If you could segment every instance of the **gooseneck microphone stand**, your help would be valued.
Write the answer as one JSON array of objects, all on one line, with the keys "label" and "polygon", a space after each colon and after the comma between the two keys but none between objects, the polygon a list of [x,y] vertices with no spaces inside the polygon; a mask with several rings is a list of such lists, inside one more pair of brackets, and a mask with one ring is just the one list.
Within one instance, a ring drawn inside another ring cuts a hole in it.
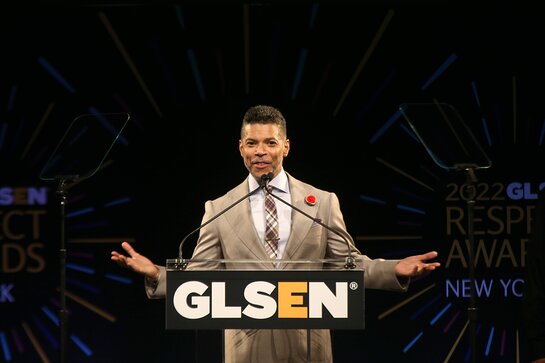
[{"label": "gooseneck microphone stand", "polygon": [[181,241],[178,248],[179,256],[175,265],[177,269],[178,268],[185,270],[188,264],[187,260],[183,256],[183,247],[187,239],[191,236],[210,223],[228,211],[232,208],[251,196],[259,191],[262,187],[261,185],[233,203],[226,208],[215,215],[195,229],[187,234]]},{"label": "gooseneck microphone stand", "polygon": [[312,217],[312,216],[293,205],[285,201],[281,198],[273,193],[271,189],[268,185],[268,183],[273,177],[273,172],[262,176],[262,181],[261,186],[265,192],[286,205],[293,209],[330,231],[334,233],[343,239],[347,246],[347,255],[345,264],[343,268],[350,269],[355,269],[357,266],[355,259],[352,255],[352,252],[350,244],[347,238],[341,232],[334,228],[323,223],[320,219]]}]

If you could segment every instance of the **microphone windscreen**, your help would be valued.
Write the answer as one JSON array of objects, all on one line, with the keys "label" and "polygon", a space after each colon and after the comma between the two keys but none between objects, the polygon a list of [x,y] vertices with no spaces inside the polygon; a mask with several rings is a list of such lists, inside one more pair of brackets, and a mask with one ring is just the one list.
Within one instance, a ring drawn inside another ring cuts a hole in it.
[{"label": "microphone windscreen", "polygon": [[260,186],[262,187],[266,186],[267,183],[274,177],[274,173],[270,172],[261,176]]}]

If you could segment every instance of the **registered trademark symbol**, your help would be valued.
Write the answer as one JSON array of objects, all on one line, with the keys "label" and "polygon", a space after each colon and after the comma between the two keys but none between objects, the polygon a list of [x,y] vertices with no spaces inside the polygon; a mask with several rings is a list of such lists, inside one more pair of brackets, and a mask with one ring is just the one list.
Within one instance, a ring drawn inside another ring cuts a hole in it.
[{"label": "registered trademark symbol", "polygon": [[350,289],[352,290],[356,290],[358,287],[358,283],[356,282],[351,282],[349,286]]}]

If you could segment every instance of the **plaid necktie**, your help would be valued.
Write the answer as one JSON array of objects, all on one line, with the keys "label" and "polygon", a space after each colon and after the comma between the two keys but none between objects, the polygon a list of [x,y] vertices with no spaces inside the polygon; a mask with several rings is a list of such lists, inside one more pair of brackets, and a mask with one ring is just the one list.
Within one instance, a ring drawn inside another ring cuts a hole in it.
[{"label": "plaid necktie", "polygon": [[265,200],[266,221],[265,240],[265,248],[268,254],[271,259],[276,259],[277,255],[278,242],[279,238],[278,223],[278,219],[276,207],[274,197],[268,193],[266,193]]}]

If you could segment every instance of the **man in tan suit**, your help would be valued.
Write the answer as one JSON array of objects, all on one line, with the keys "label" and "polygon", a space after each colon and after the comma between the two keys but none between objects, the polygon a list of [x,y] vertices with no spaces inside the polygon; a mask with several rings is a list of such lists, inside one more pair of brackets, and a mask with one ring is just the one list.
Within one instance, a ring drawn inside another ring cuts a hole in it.
[{"label": "man in tan suit", "polygon": [[[280,111],[273,107],[260,105],[249,108],[243,119],[238,149],[250,174],[247,179],[218,199],[206,202],[203,222],[207,221],[247,194],[258,187],[262,176],[272,172],[274,176],[268,184],[274,194],[325,224],[337,230],[348,240],[352,255],[362,259],[366,288],[404,291],[408,288],[409,278],[427,273],[439,266],[438,262],[427,262],[438,256],[435,251],[399,260],[370,259],[360,253],[346,229],[337,196],[333,193],[318,189],[291,176],[282,167],[284,157],[288,155],[291,146],[286,131],[286,122]],[[265,192],[261,191],[246,199],[211,223],[202,228],[193,254],[192,259],[251,259],[268,261],[272,259],[309,260],[346,257],[348,250],[346,240],[281,202],[276,203],[278,226],[274,255],[266,245]],[[329,330],[310,330],[311,353],[307,354],[307,330],[287,330],[245,329],[244,330],[225,330],[225,362],[230,363],[302,363],[310,356],[312,362],[332,363],[332,354]],[[146,292],[150,298],[164,298],[166,293],[165,269],[136,252],[126,241],[121,245],[127,255],[113,251],[111,259],[121,265],[146,276]]]}]

